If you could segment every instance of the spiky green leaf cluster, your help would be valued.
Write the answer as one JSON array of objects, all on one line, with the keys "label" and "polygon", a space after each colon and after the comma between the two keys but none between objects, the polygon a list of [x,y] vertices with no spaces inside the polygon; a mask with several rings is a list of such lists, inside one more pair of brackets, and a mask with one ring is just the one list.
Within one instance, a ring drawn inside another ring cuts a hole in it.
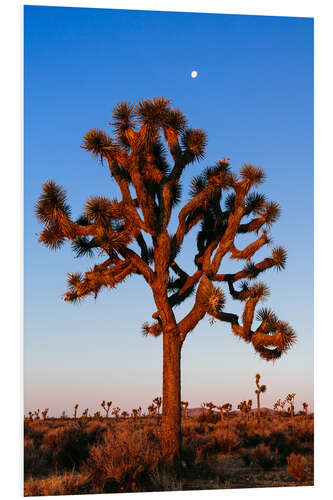
[{"label": "spiky green leaf cluster", "polygon": [[181,141],[184,148],[191,156],[191,161],[196,160],[198,161],[203,158],[206,149],[207,143],[207,135],[205,131],[200,129],[187,129],[182,135]]},{"label": "spiky green leaf cluster", "polygon": [[71,211],[69,206],[66,202],[66,192],[63,187],[56,184],[52,179],[42,184],[43,191],[35,207],[35,214],[41,223],[47,226],[57,224],[63,216],[70,217]]},{"label": "spiky green leaf cluster", "polygon": [[85,134],[82,143],[82,148],[91,153],[96,157],[101,157],[105,152],[105,147],[110,147],[112,143],[111,140],[106,133],[102,130],[98,128],[92,128]]}]

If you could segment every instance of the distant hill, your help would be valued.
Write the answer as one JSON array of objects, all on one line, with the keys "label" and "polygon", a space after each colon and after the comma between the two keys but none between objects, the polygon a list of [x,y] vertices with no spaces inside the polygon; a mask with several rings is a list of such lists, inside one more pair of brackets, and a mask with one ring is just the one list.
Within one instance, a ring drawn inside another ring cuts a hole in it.
[{"label": "distant hill", "polygon": [[[188,408],[187,411],[187,415],[190,417],[194,418],[198,417],[204,413],[206,413],[209,411],[206,409],[204,409],[200,407],[198,408]],[[274,415],[275,411],[271,409],[264,407],[265,408],[261,408],[261,413],[270,415]],[[242,413],[238,410],[234,410],[230,412],[231,414],[236,416],[241,414]],[[250,411],[252,412],[250,413],[256,413],[257,411],[256,407]],[[219,415],[219,411],[213,410],[213,412]]]}]

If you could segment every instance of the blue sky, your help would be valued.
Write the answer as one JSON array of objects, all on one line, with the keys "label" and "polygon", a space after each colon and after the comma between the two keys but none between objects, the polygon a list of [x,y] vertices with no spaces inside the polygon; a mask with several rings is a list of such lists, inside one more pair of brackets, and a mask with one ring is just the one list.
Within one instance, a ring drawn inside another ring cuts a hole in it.
[{"label": "blue sky", "polygon": [[[299,340],[293,351],[272,365],[259,359],[250,346],[236,339],[227,325],[216,323],[211,327],[206,319],[187,338],[182,355],[182,397],[193,407],[210,400],[219,403],[230,401],[235,407],[241,399],[254,398],[254,376],[259,371],[268,389],[263,398],[263,406],[271,406],[277,398],[296,391],[296,407],[306,400],[313,406],[313,19],[211,14],[167,13],[74,8],[24,7],[25,185],[25,410],[49,407],[51,415],[70,410],[76,402],[95,411],[104,398],[125,409],[131,409],[140,405],[144,408],[161,392],[162,340],[142,337],[139,331],[143,322],[149,320],[154,309],[150,291],[138,277],[129,280],[115,291],[102,293],[97,301],[90,299],[78,307],[64,302],[60,298],[66,287],[66,273],[86,269],[92,263],[74,258],[69,245],[55,254],[36,242],[40,227],[32,212],[44,180],[53,179],[66,188],[74,216],[79,215],[88,196],[98,194],[113,197],[117,191],[106,170],[80,148],[83,135],[91,127],[109,128],[112,106],[123,100],[134,102],[141,98],[162,95],[172,98],[174,105],[182,109],[192,126],[206,129],[209,140],[205,160],[187,169],[183,181],[185,202],[191,177],[223,156],[228,156],[236,172],[246,161],[265,168],[267,180],[260,190],[281,204],[282,216],[273,227],[274,242],[288,248],[288,265],[284,272],[269,271],[262,277],[272,291],[267,304],[296,328]],[[194,234],[186,242],[181,262],[190,271],[192,267]],[[240,312],[236,304],[228,300],[226,310]],[[199,71],[196,80],[189,77],[193,69]],[[189,305],[176,312],[180,317]]]}]

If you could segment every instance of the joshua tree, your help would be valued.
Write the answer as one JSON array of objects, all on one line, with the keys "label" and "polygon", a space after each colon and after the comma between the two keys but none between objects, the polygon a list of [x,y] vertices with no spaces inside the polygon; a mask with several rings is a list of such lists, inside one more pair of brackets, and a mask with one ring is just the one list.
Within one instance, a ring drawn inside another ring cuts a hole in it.
[{"label": "joshua tree", "polygon": [[28,418],[31,423],[33,420],[33,414],[30,410],[28,413]]},{"label": "joshua tree", "polygon": [[156,405],[157,409],[157,415],[159,419],[160,413],[160,408],[162,404],[162,399],[161,397],[157,397],[153,399],[153,403]]},{"label": "joshua tree", "polygon": [[148,416],[151,417],[155,416],[156,414],[157,408],[154,404],[150,404],[152,405],[149,405],[147,409],[148,409]]},{"label": "joshua tree", "polygon": [[132,409],[132,413],[131,415],[134,420],[136,420],[138,417],[138,409]]},{"label": "joshua tree", "polygon": [[248,422],[252,406],[252,400],[248,400],[248,402],[247,402],[244,400],[239,404],[237,408],[240,410],[244,417],[245,418],[246,416],[247,420]]},{"label": "joshua tree", "polygon": [[305,418],[307,418],[308,412],[308,405],[309,407],[308,403],[304,402],[302,403],[305,415]]},{"label": "joshua tree", "polygon": [[96,411],[94,414],[93,418],[97,420],[101,420],[101,415],[100,411]]},{"label": "joshua tree", "polygon": [[40,409],[38,409],[34,411],[35,420],[40,420],[39,412],[40,414]]},{"label": "joshua tree", "polygon": [[75,404],[74,409],[74,411],[73,416],[75,420],[77,417],[77,412],[79,405],[80,404]]},{"label": "joshua tree", "polygon": [[[274,405],[274,410],[279,411],[280,417],[281,417],[284,406],[286,401],[279,398]],[[280,408],[280,412],[279,410]]]},{"label": "joshua tree", "polygon": [[121,409],[118,407],[114,407],[112,410],[112,414],[113,414],[116,420],[118,420],[119,414]]},{"label": "joshua tree", "polygon": [[259,423],[260,419],[260,394],[265,392],[266,390],[266,385],[260,385],[259,382],[261,377],[259,373],[257,373],[256,376],[255,380],[257,388],[255,391],[255,392],[257,396],[257,420]]},{"label": "joshua tree", "polygon": [[45,408],[42,412],[43,421],[44,420],[46,420],[49,409],[50,408]]},{"label": "joshua tree", "polygon": [[287,395],[285,401],[289,404],[288,411],[290,414],[293,423],[294,421],[294,400],[296,393],[291,393]]},{"label": "joshua tree", "polygon": [[67,419],[68,418],[65,410],[63,410],[61,416],[62,419]]},{"label": "joshua tree", "polygon": [[[268,286],[254,280],[263,272],[271,268],[284,269],[286,261],[286,251],[281,247],[275,247],[269,257],[256,262],[252,259],[257,251],[272,241],[269,230],[280,214],[279,205],[266,199],[264,195],[253,191],[265,178],[263,169],[247,164],[243,165],[238,175],[231,172],[229,159],[224,158],[194,177],[190,189],[190,199],[178,212],[178,227],[173,235],[168,230],[173,212],[181,197],[181,177],[185,169],[204,157],[207,141],[206,133],[202,130],[189,128],[185,117],[180,110],[171,108],[169,98],[142,99],[136,106],[123,102],[115,106],[113,113],[114,137],[110,137],[100,129],[90,129],[84,137],[82,147],[108,166],[111,176],[120,189],[121,201],[99,196],[88,198],[81,218],[72,219],[64,188],[51,180],[43,183],[43,191],[36,206],[36,215],[44,226],[38,240],[53,250],[59,249],[66,240],[71,241],[75,256],[105,256],[105,260],[83,274],[77,272],[68,274],[68,290],[64,295],[65,301],[78,302],[91,294],[96,297],[102,288],[114,288],[133,274],[140,275],[151,289],[156,308],[152,315],[153,323],[144,323],[142,330],[145,335],[163,336],[163,400],[161,444],[163,460],[170,465],[179,463],[181,448],[181,393],[180,370],[181,350],[186,337],[206,315],[230,326],[233,334],[251,344],[257,353],[267,361],[277,359],[292,346],[295,340],[294,330],[267,308],[257,311],[258,326],[252,326],[257,304],[269,295]],[[185,238],[198,224],[197,249],[192,253],[196,272],[189,274],[176,262]],[[223,285],[233,298],[245,304],[242,317],[224,310],[225,292],[214,283]],[[245,262],[235,274],[220,270],[222,262],[225,257]],[[193,295],[193,307],[180,320],[175,319],[174,308]],[[242,249],[236,248],[239,236],[253,234],[255,240]],[[170,153],[171,161],[168,165],[166,150]],[[227,191],[224,207],[221,202]]]},{"label": "joshua tree", "polygon": [[230,410],[231,412],[232,406],[230,403],[226,403],[220,406],[215,407],[218,409],[219,409],[221,416],[221,422],[223,422],[223,416],[224,412],[228,417]]},{"label": "joshua tree", "polygon": [[101,403],[101,405],[105,411],[106,413],[106,418],[108,418],[110,408],[112,404],[112,401],[107,402],[107,403],[103,400]]},{"label": "joshua tree", "polygon": [[87,408],[83,411],[82,415],[85,419],[86,418],[88,417],[88,410],[90,409]]},{"label": "joshua tree", "polygon": [[128,412],[127,411],[123,411],[121,414],[121,415],[123,418],[124,419],[128,418],[129,416]]}]

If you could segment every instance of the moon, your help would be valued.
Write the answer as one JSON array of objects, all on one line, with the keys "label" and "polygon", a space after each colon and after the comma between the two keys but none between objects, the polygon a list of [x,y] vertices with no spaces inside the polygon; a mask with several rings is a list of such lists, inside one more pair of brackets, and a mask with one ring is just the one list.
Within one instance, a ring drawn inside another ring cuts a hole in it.
[{"label": "moon", "polygon": [[196,78],[198,76],[198,72],[194,70],[191,72],[191,76],[192,78]]}]

